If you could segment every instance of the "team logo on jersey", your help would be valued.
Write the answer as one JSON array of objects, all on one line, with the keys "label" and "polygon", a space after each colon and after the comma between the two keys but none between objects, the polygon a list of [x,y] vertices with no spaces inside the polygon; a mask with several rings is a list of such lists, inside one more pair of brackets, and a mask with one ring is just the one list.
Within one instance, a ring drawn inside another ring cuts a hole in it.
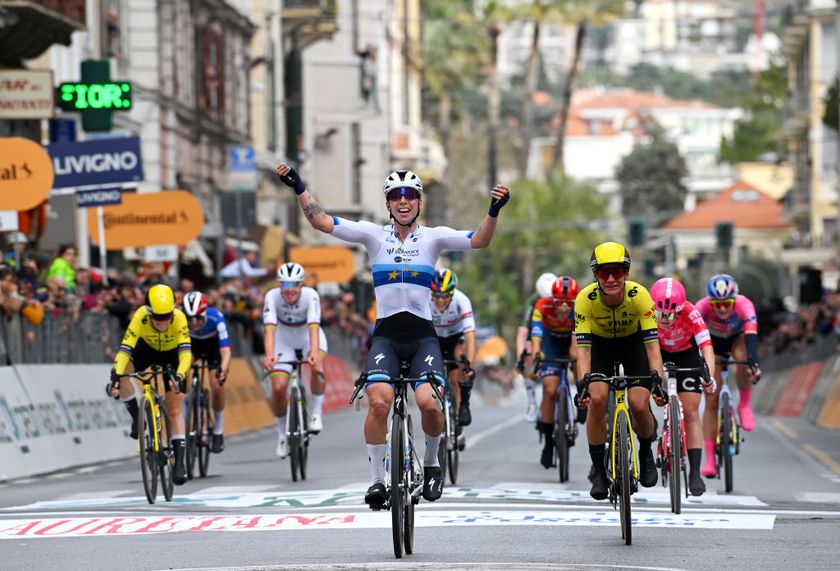
[{"label": "team logo on jersey", "polygon": [[403,261],[403,258],[400,256],[395,256],[394,258],[394,262],[399,263]]},{"label": "team logo on jersey", "polygon": [[385,357],[386,356],[382,353],[378,354],[374,357],[374,359],[377,366],[378,366],[381,360],[383,360]]},{"label": "team logo on jersey", "polygon": [[628,297],[635,297],[638,293],[638,288],[635,286],[629,290],[628,293]]},{"label": "team logo on jersey", "polygon": [[434,357],[431,355],[427,355],[425,359],[423,360],[430,366],[428,367],[433,367],[433,363]]}]

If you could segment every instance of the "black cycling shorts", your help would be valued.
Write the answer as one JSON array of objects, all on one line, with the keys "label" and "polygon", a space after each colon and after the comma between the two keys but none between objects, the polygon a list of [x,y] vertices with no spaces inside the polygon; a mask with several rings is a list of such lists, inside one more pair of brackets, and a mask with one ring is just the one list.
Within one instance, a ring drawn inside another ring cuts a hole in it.
[{"label": "black cycling shorts", "polygon": [[[663,362],[670,362],[675,364],[679,368],[689,368],[698,367],[702,368],[704,361],[699,351],[695,346],[678,352],[661,351]],[[703,376],[702,372],[692,373],[677,373],[677,389],[679,393],[688,392],[702,394],[702,388],[701,383]]]},{"label": "black cycling shorts", "polygon": [[[138,339],[136,346],[132,352],[131,359],[136,372],[144,371],[154,365],[158,365],[165,369],[168,365],[173,372],[177,371],[179,363],[179,353],[178,349],[174,349],[166,351],[158,351],[152,348],[142,339]],[[170,383],[164,381],[165,391],[171,391]]]},{"label": "black cycling shorts", "polygon": [[[455,350],[457,346],[464,342],[463,334],[457,334],[446,337],[438,337],[442,355],[443,361],[456,361]],[[446,369],[447,373],[459,368],[459,364],[452,362],[454,363],[446,363]]]},{"label": "black cycling shorts", "polygon": [[440,345],[432,322],[407,312],[402,312],[377,321],[369,352],[366,359],[365,369],[369,383],[378,382],[388,382],[399,377],[401,361],[409,363],[408,375],[412,378],[422,378],[428,371],[437,376],[441,383],[445,383],[444,366]]},{"label": "black cycling shorts", "polygon": [[221,357],[218,337],[215,336],[203,339],[191,338],[191,347],[194,360],[203,360],[208,363],[209,369],[214,369],[218,368],[221,362]]},{"label": "black cycling shorts", "polygon": [[731,353],[732,346],[740,334],[725,337],[721,337],[712,335],[711,337],[714,353],[717,356],[729,356]]},{"label": "black cycling shorts", "polygon": [[[618,361],[624,365],[624,374],[628,376],[643,376],[651,374],[642,336],[640,331],[629,336],[616,338],[606,338],[592,335],[591,356],[591,372],[602,374],[609,377],[614,376],[614,362]],[[652,387],[652,381],[648,379],[643,381],[636,381],[630,385],[643,387],[650,391]]]}]

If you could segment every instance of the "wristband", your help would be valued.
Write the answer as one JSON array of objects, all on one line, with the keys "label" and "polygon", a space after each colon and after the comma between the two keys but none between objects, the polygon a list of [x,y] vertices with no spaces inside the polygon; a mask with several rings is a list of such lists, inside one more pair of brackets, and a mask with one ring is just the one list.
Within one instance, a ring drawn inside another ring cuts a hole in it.
[{"label": "wristband", "polygon": [[289,172],[285,175],[278,175],[282,182],[293,189],[296,195],[302,195],[306,190],[306,185],[294,168],[290,168]]},{"label": "wristband", "polygon": [[497,200],[491,199],[491,204],[489,208],[488,215],[493,218],[497,217],[502,207],[508,202],[510,198],[510,194],[506,194],[503,198]]}]

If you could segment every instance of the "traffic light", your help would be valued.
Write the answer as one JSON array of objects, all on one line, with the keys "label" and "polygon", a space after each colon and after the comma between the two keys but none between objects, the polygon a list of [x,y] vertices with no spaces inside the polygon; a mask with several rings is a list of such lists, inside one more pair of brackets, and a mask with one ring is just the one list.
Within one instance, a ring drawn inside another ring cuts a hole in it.
[{"label": "traffic light", "polygon": [[734,225],[730,222],[718,222],[715,227],[716,245],[719,250],[728,250],[734,245]]},{"label": "traffic light", "polygon": [[645,245],[645,221],[640,219],[632,219],[628,221],[628,242],[630,247],[639,247]]}]

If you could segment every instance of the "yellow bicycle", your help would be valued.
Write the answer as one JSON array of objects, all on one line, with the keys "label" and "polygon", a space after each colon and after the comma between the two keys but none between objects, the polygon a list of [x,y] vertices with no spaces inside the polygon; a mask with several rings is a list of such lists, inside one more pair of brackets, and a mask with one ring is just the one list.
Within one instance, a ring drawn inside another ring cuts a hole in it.
[{"label": "yellow bicycle", "polygon": [[[158,478],[160,478],[161,488],[166,501],[172,501],[174,486],[173,474],[174,462],[174,454],[170,439],[171,432],[169,419],[165,411],[165,398],[158,393],[158,380],[171,373],[156,365],[149,370],[121,375],[119,379],[136,378],[142,382],[142,392],[138,404],[139,411],[137,418],[138,449],[144,488],[147,499],[150,504],[155,504],[157,494]],[[160,415],[163,408],[164,414]]]},{"label": "yellow bicycle", "polygon": [[632,543],[632,533],[631,496],[638,491],[639,470],[638,453],[629,407],[626,402],[626,392],[629,387],[641,381],[652,380],[654,393],[662,395],[660,378],[656,375],[630,376],[623,375],[623,366],[619,363],[615,363],[613,377],[595,373],[590,374],[589,381],[583,385],[575,399],[576,406],[586,396],[589,382],[607,382],[611,388],[607,406],[608,432],[607,450],[605,456],[607,474],[610,479],[608,498],[614,508],[619,507],[622,538],[627,546]]}]

